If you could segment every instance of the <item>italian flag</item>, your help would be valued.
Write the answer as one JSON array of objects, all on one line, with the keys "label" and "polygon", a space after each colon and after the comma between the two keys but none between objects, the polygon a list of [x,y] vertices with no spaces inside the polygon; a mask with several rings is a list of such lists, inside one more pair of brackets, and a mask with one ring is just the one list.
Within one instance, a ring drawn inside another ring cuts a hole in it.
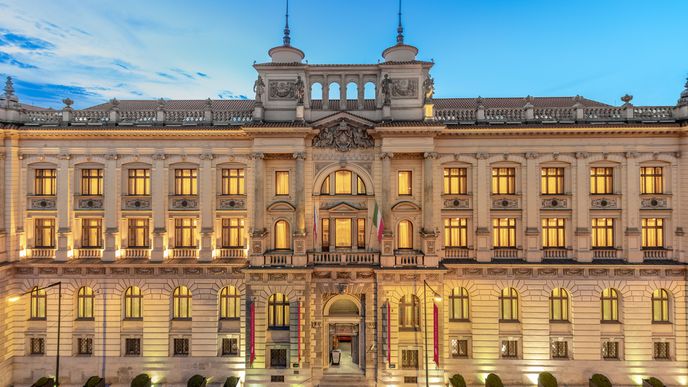
[{"label": "italian flag", "polygon": [[374,213],[373,222],[377,230],[377,238],[379,242],[383,239],[382,238],[384,228],[384,224],[382,214],[377,202],[375,204],[375,208]]}]

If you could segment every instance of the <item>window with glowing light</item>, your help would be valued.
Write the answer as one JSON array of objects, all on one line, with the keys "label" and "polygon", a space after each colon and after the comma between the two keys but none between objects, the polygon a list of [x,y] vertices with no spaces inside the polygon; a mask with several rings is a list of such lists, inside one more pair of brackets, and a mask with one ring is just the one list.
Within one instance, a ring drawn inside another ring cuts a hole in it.
[{"label": "window with glowing light", "polygon": [[39,196],[52,196],[56,195],[56,169],[36,169],[34,173],[34,195]]},{"label": "window with glowing light", "polygon": [[420,301],[418,297],[414,295],[405,295],[400,299],[399,306],[399,326],[400,330],[418,330],[420,326]]},{"label": "window with glowing light", "polygon": [[132,287],[127,288],[124,295],[124,319],[126,320],[130,319],[133,320],[142,318],[142,304],[143,296],[139,287],[135,286],[130,286]]},{"label": "window with glowing light", "polygon": [[492,194],[512,195],[516,193],[516,169],[511,167],[507,168],[492,168]]},{"label": "window with glowing light", "polygon": [[41,289],[34,287],[30,294],[30,319],[35,320],[46,320],[47,302],[47,295],[45,289]]},{"label": "window with glowing light", "polygon": [[550,296],[550,320],[563,322],[564,321],[569,321],[569,293],[565,289],[561,288],[556,288],[551,291]]},{"label": "window with glowing light", "polygon": [[514,321],[518,321],[519,317],[519,296],[517,290],[513,288],[503,288],[499,298],[500,302],[501,310],[500,320],[506,322]]},{"label": "window with glowing light", "polygon": [[103,195],[103,169],[81,169],[81,195],[90,195],[94,196],[99,195]]},{"label": "window with glowing light", "polygon": [[232,286],[227,286],[222,288],[219,295],[220,311],[220,319],[226,320],[231,319],[238,319],[240,314],[240,295],[236,287]]},{"label": "window with glowing light", "polygon": [[614,190],[613,183],[613,177],[614,169],[611,167],[591,167],[590,170],[590,194],[613,194]]},{"label": "window with glowing light", "polygon": [[94,317],[94,293],[92,288],[86,286],[79,289],[77,295],[77,319],[88,320],[92,320]]},{"label": "window with glowing light", "polygon": [[541,194],[545,195],[564,194],[564,168],[558,167],[548,167],[544,168],[541,168]]},{"label": "window with glowing light", "polygon": [[640,167],[640,182],[641,194],[662,194],[663,192],[664,183],[663,168],[661,167]]},{"label": "window with glowing light", "polygon": [[612,288],[607,288],[602,291],[601,298],[601,322],[619,322],[619,304],[620,300],[619,295],[617,290]]},{"label": "window with glowing light", "polygon": [[188,287],[184,286],[179,286],[174,290],[173,295],[173,319],[191,319],[192,315],[191,311],[192,305],[192,295]]},{"label": "window with glowing light", "polygon": [[469,294],[467,289],[463,287],[453,288],[449,297],[450,309],[450,321],[469,321]]},{"label": "window with glowing light", "polygon": [[175,177],[175,195],[198,195],[197,180],[197,169],[190,169],[174,169]]},{"label": "window with glowing light", "polygon": [[281,293],[275,293],[270,296],[268,300],[268,329],[275,330],[284,330],[289,329],[289,317],[290,309],[289,300],[287,296]]},{"label": "window with glowing light", "polygon": [[652,321],[655,323],[666,323],[670,322],[669,313],[669,292],[665,289],[657,289],[653,291],[651,300],[652,304]]},{"label": "window with glowing light", "polygon": [[150,179],[150,169],[128,169],[128,195],[146,196],[151,194]]},{"label": "window with glowing light", "polygon": [[245,174],[244,169],[222,169],[222,195],[245,195]]},{"label": "window with glowing light", "polygon": [[641,218],[642,240],[642,248],[649,249],[660,249],[664,247],[664,219],[660,218]]},{"label": "window with glowing light", "polygon": [[467,168],[444,168],[443,175],[443,193],[451,195],[463,195],[467,194]]}]

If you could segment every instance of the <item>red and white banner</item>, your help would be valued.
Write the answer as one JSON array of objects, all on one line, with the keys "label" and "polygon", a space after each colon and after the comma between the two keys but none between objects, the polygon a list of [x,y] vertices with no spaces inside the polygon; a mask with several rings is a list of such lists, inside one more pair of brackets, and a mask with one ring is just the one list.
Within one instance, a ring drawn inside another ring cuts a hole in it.
[{"label": "red and white banner", "polygon": [[297,346],[298,362],[300,366],[301,356],[301,303],[302,302],[298,301],[297,312]]},{"label": "red and white banner", "polygon": [[254,361],[256,356],[255,351],[255,302],[250,303],[250,334],[249,338],[250,342],[250,366]]},{"label": "red and white banner", "polygon": [[433,304],[433,359],[437,366],[439,366],[439,327],[438,308],[437,304]]}]

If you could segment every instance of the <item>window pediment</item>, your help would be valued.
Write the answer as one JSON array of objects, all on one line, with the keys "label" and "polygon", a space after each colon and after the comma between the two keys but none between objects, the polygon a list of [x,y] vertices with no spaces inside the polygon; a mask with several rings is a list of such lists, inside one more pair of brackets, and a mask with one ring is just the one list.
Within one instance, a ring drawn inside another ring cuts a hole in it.
[{"label": "window pediment", "polygon": [[422,209],[418,205],[412,202],[408,201],[403,201],[396,203],[392,208],[393,211],[410,212],[420,211]]},{"label": "window pediment", "polygon": [[326,210],[330,212],[357,212],[366,209],[366,206],[362,203],[338,202],[331,203],[325,203],[320,209]]},{"label": "window pediment", "polygon": [[295,211],[295,207],[290,203],[285,201],[278,201],[270,204],[267,209],[268,211],[277,212],[293,212]]}]

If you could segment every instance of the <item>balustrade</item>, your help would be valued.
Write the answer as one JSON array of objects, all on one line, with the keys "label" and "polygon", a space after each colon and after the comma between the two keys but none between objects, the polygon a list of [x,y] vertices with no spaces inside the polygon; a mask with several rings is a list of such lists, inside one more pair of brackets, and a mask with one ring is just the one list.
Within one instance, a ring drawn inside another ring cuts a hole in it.
[{"label": "balustrade", "polygon": [[308,264],[325,265],[329,264],[334,265],[354,265],[358,264],[367,265],[379,264],[379,252],[308,252]]}]

